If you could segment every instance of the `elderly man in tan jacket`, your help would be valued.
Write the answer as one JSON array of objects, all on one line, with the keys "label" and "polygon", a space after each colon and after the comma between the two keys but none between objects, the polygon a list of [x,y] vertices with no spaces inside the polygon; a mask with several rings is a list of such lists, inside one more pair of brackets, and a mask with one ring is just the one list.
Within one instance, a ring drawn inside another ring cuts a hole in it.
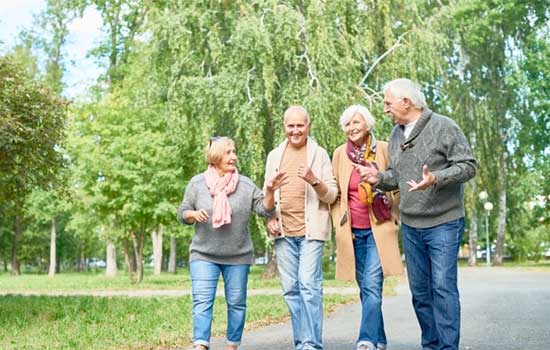
[{"label": "elderly man in tan jacket", "polygon": [[290,106],[284,114],[284,127],[287,138],[267,156],[265,178],[269,179],[280,170],[286,173],[287,181],[275,194],[276,214],[268,221],[268,230],[275,239],[275,249],[284,298],[290,312],[294,341],[295,350],[305,350],[322,349],[322,321],[323,317],[322,306],[322,259],[324,242],[330,239],[331,227],[329,205],[335,201],[338,192],[332,170],[331,162],[327,152],[308,136],[310,128],[310,117],[303,106]]}]

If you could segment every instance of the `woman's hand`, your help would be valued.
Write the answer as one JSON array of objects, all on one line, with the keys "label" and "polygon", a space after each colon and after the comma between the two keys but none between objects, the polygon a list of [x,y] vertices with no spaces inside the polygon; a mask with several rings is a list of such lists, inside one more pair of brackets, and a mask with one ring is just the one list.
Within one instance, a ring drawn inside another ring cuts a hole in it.
[{"label": "woman's hand", "polygon": [[272,192],[273,192],[278,189],[284,185],[288,183],[286,173],[285,171],[279,171],[267,182],[266,186],[266,190]]},{"label": "woman's hand", "polygon": [[209,217],[207,211],[204,209],[200,209],[196,211],[193,211],[191,217],[192,215],[193,220],[196,222],[202,223],[207,221]]}]

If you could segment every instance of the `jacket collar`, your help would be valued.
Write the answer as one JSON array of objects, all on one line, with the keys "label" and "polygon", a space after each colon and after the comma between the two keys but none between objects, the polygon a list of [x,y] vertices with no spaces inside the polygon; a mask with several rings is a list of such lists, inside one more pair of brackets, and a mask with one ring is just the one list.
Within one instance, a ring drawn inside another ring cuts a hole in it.
[{"label": "jacket collar", "polygon": [[[403,147],[407,148],[410,143],[410,147],[413,147],[411,143],[421,132],[430,120],[433,113],[433,111],[426,107],[423,108],[421,115],[408,138],[402,145],[402,149]],[[401,128],[400,128],[402,133],[403,132]]]},{"label": "jacket collar", "polygon": [[[316,153],[319,146],[318,145],[312,138],[308,136],[306,145],[307,149],[307,164],[310,168],[311,167],[315,158]],[[286,148],[288,145],[288,139],[284,138],[286,139],[278,145],[277,150],[277,163],[278,165],[282,161],[282,157]]]}]

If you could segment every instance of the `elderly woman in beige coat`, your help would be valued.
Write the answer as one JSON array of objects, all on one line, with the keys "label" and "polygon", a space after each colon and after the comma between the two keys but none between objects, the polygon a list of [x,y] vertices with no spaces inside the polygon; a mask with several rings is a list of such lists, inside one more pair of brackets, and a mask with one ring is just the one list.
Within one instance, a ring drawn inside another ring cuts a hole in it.
[{"label": "elderly woman in beige coat", "polygon": [[337,256],[336,278],[346,280],[355,279],[359,285],[362,308],[362,314],[359,335],[357,341],[357,349],[385,349],[387,344],[381,307],[383,282],[384,276],[401,274],[403,270],[398,243],[397,216],[398,194],[381,192],[377,191],[367,183],[362,182],[357,167],[364,166],[367,162],[374,163],[381,170],[385,170],[388,166],[387,142],[376,141],[373,132],[375,120],[365,106],[355,105],[346,109],[340,118],[340,124],[348,139],[346,143],[338,147],[333,154],[333,169],[339,190],[339,198],[331,207],[333,224],[336,232]]}]

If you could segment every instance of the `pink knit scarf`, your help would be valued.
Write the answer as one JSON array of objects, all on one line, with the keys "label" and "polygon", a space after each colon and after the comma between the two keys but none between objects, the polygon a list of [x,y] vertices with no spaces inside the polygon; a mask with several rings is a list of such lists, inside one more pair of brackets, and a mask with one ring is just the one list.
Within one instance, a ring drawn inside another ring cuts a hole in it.
[{"label": "pink knit scarf", "polygon": [[231,173],[227,173],[222,176],[219,175],[215,167],[210,165],[204,174],[210,194],[214,197],[213,204],[213,212],[212,217],[213,227],[216,228],[220,227],[225,224],[231,223],[231,208],[227,196],[235,191],[239,180],[239,175],[237,170]]}]

